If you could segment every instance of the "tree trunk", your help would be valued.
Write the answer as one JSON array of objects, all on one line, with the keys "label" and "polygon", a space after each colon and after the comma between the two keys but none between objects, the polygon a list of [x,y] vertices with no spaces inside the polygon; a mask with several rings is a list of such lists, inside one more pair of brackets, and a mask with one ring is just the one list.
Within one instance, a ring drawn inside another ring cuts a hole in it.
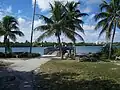
[{"label": "tree trunk", "polygon": [[63,59],[62,48],[60,37],[60,35],[58,35],[58,40],[60,53],[61,59]]},{"label": "tree trunk", "polygon": [[5,48],[5,55],[7,52],[7,36],[4,36],[4,40]]},{"label": "tree trunk", "polygon": [[116,28],[116,21],[114,27],[114,28],[111,41],[110,43],[109,52],[109,57],[107,58],[111,59],[112,50],[112,46],[114,39]]},{"label": "tree trunk", "polygon": [[74,58],[72,59],[75,59],[76,52],[75,41],[74,42]]}]

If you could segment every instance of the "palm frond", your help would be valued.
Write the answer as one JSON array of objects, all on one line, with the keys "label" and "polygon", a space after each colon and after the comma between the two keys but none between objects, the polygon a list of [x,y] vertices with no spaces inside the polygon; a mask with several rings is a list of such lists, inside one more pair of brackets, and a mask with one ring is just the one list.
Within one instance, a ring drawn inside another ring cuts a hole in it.
[{"label": "palm frond", "polygon": [[54,33],[53,30],[49,30],[43,33],[43,34],[38,37],[36,41],[38,41],[38,42],[44,39],[45,38],[49,37],[53,35],[54,35],[55,31]]},{"label": "palm frond", "polygon": [[66,37],[70,39],[71,41],[75,42],[76,40],[75,36],[70,32],[66,32],[68,33],[64,33]]},{"label": "palm frond", "polygon": [[104,26],[103,24],[103,27],[99,35],[99,39],[101,37],[103,33],[107,30],[108,26],[108,24],[107,22]]},{"label": "palm frond", "polygon": [[44,20],[45,23],[50,24],[54,22],[49,18],[43,15],[42,14],[40,18]]},{"label": "palm frond", "polygon": [[111,15],[107,12],[102,12],[98,14],[97,14],[94,16],[95,20],[96,21],[97,21],[104,18],[109,17]]},{"label": "palm frond", "polygon": [[110,7],[106,1],[103,1],[100,5],[101,12],[104,8],[105,9],[111,8]]},{"label": "palm frond", "polygon": [[80,35],[74,31],[68,28],[66,28],[66,32],[71,32],[73,35],[74,36],[78,37],[80,40],[84,41],[84,40],[81,35]]},{"label": "palm frond", "polygon": [[15,34],[11,33],[8,34],[10,35],[8,35],[11,40],[16,41],[16,39],[17,39]]},{"label": "palm frond", "polygon": [[84,21],[78,18],[74,19],[75,23],[84,24]]},{"label": "palm frond", "polygon": [[77,28],[75,29],[83,33],[83,35],[84,33],[85,35],[84,30],[81,26],[80,24],[74,26]]},{"label": "palm frond", "polygon": [[53,11],[54,8],[52,4],[50,2],[49,4],[52,11]]},{"label": "palm frond", "polygon": [[75,16],[77,17],[81,17],[88,16],[88,14],[86,13],[80,13]]},{"label": "palm frond", "polygon": [[21,36],[21,37],[25,35],[20,31],[11,31],[12,34]]},{"label": "palm frond", "polygon": [[95,25],[95,30],[97,30],[102,27],[108,22],[108,18],[105,18],[103,19],[97,23],[96,27]]},{"label": "palm frond", "polygon": [[37,27],[33,30],[38,31],[45,31],[51,28],[51,25],[42,25]]},{"label": "palm frond", "polygon": [[10,25],[10,29],[13,30],[11,29],[19,31],[19,28],[15,23]]}]

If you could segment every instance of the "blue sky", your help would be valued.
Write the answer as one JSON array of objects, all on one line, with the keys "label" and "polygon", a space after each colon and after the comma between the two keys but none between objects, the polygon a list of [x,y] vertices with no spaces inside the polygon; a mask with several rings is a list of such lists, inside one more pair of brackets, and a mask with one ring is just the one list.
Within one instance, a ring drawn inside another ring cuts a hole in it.
[{"label": "blue sky", "polygon": [[[18,39],[17,41],[23,42],[27,40],[30,41],[31,25],[32,18],[33,6],[34,0],[0,0],[0,19],[1,21],[3,16],[4,17],[6,15],[10,15],[14,16],[18,19],[21,31],[23,31],[25,35],[24,37],[18,37]],[[99,4],[103,1],[101,0],[80,0],[81,4],[79,8],[80,8],[81,12],[84,12],[89,14],[90,15],[82,19],[84,20],[85,24],[84,23],[83,27],[85,31],[85,35],[83,35],[80,33],[82,35],[86,42],[92,42],[101,41],[105,41],[105,39],[104,34],[98,41],[98,35],[100,31],[95,31],[94,28],[96,24],[93,19],[94,15],[100,11],[99,8]],[[37,0],[37,4],[36,13],[38,14],[42,14],[47,16],[51,15],[49,13],[49,2],[53,3],[54,0]],[[35,27],[43,24],[43,21],[41,20],[36,16],[35,21]],[[56,38],[53,36],[45,39],[43,40],[46,41],[52,41],[52,42],[56,41]],[[117,30],[115,38],[115,41],[119,41],[120,32]],[[34,35],[34,40],[42,33],[40,32],[35,32]],[[67,42],[71,41],[64,36],[64,35],[62,35],[63,41]],[[70,1],[80,1],[78,0],[64,0],[65,1],[63,2]],[[78,42],[80,42],[79,38],[77,41]],[[1,37],[0,39],[2,40],[3,38]],[[59,0],[59,1],[63,1],[63,0]]]}]

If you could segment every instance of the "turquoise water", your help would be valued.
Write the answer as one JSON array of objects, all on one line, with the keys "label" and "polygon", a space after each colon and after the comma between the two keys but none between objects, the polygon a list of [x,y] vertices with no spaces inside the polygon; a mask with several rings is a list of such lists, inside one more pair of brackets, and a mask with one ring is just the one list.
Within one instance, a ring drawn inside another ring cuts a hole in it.
[{"label": "turquoise water", "polygon": [[[76,53],[78,54],[83,53],[87,53],[91,52],[94,53],[99,52],[102,46],[76,46]],[[29,49],[31,48],[27,47],[16,47],[12,48],[12,51],[15,52],[29,52]],[[44,53],[44,51],[45,47],[33,47],[32,52],[35,53],[40,53],[42,56]],[[0,47],[0,52],[4,52],[5,51],[4,47]]]}]

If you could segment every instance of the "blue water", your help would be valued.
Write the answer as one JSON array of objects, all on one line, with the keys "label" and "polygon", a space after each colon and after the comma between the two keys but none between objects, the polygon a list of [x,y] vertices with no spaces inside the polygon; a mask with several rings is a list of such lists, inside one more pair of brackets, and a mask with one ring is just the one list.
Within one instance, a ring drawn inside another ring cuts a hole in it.
[{"label": "blue water", "polygon": [[[102,46],[76,46],[76,53],[78,54],[83,53],[87,53],[91,52],[94,53],[99,52]],[[12,52],[29,52],[29,49],[31,48],[27,47],[14,47],[13,49],[12,47]],[[42,56],[44,53],[44,51],[45,47],[33,47],[32,50],[33,53],[40,53]],[[5,51],[4,47],[0,47],[0,52],[4,52]]]},{"label": "blue water", "polygon": [[84,53],[91,53],[89,52],[94,53],[99,52],[101,50],[102,46],[77,46],[76,48],[76,52],[77,54]]}]

